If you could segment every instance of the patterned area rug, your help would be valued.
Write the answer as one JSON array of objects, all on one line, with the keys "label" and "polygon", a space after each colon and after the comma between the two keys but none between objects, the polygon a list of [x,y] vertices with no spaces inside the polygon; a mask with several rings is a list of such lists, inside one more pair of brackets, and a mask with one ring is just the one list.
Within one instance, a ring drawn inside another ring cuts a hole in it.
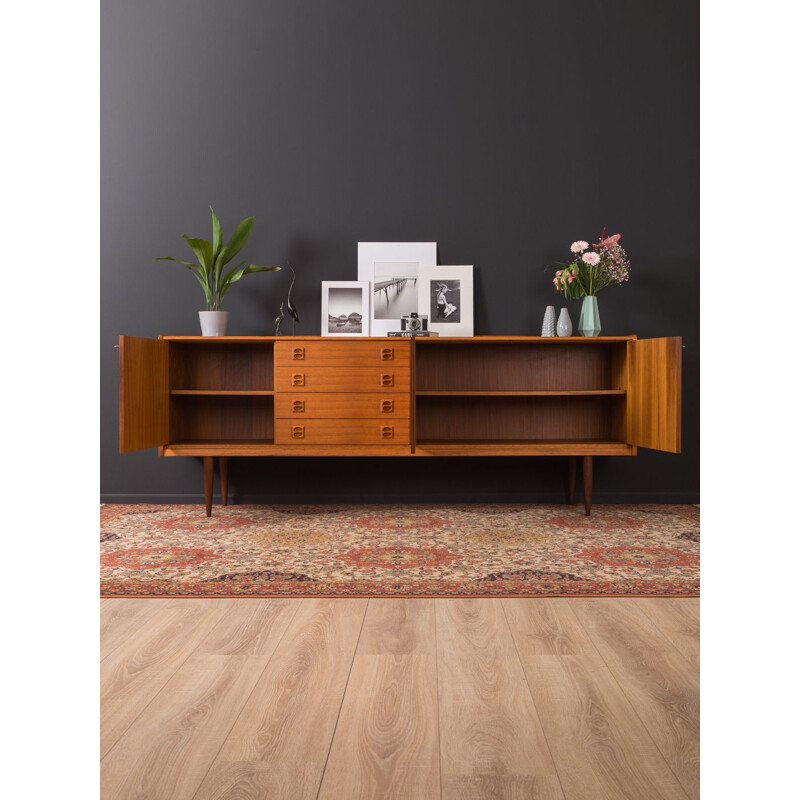
[{"label": "patterned area rug", "polygon": [[101,594],[105,596],[610,596],[697,596],[699,592],[699,507],[682,505],[597,505],[587,518],[580,506],[550,505],[380,505],[241,506],[217,507],[209,519],[200,505],[101,505]]}]

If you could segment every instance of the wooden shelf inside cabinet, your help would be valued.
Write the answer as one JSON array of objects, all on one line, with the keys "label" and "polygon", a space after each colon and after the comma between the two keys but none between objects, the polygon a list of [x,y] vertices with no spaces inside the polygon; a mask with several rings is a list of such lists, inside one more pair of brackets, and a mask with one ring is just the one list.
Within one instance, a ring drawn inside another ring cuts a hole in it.
[{"label": "wooden shelf inside cabinet", "polygon": [[171,390],[170,394],[178,396],[274,396],[274,390],[217,390],[183,389],[177,390]]},{"label": "wooden shelf inside cabinet", "polygon": [[274,439],[221,439],[192,439],[175,441],[164,446],[165,455],[207,455],[218,454],[256,455],[262,451],[269,450],[274,446]]},{"label": "wooden shelf inside cabinet", "polygon": [[416,455],[429,456],[469,456],[492,455],[634,455],[634,449],[627,443],[609,439],[565,439],[543,440],[519,440],[504,439],[500,440],[418,440],[415,449]]},{"label": "wooden shelf inside cabinet", "polygon": [[602,390],[551,390],[507,391],[416,391],[416,397],[493,397],[554,397],[563,396],[567,397],[578,396],[604,396],[625,395],[627,390],[619,389],[606,389]]},{"label": "wooden shelf inside cabinet", "polygon": [[165,456],[285,456],[300,457],[385,456],[407,457],[412,454],[408,444],[378,446],[374,445],[349,445],[346,449],[340,445],[321,444],[315,445],[285,445],[275,444],[273,440],[236,440],[210,439],[178,441],[160,447],[160,453]]},{"label": "wooden shelf inside cabinet", "polygon": [[476,343],[491,344],[556,344],[560,345],[573,344],[594,344],[623,343],[637,340],[637,335],[625,335],[621,336],[608,336],[586,337],[582,336],[562,337],[518,336],[492,336],[450,337],[443,336],[435,337],[419,337],[414,340],[416,344],[433,345],[442,343],[453,344],[472,344]]}]

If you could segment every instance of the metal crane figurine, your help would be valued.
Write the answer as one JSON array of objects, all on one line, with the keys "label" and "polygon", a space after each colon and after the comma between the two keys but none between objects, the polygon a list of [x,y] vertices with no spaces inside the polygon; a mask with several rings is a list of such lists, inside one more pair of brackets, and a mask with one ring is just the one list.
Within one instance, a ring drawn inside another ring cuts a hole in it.
[{"label": "metal crane figurine", "polygon": [[296,278],[296,274],[290,263],[287,262],[288,268],[292,271],[293,277],[288,291],[287,304],[287,310],[289,315],[292,319],[292,335],[295,335],[296,324],[300,322],[300,317],[298,311],[292,303],[291,296],[291,292]]},{"label": "metal crane figurine", "polygon": [[281,332],[280,327],[285,318],[284,311],[284,305],[282,300],[280,307],[279,314],[277,318],[276,316],[275,323],[276,327],[275,334],[276,337],[280,336]]}]

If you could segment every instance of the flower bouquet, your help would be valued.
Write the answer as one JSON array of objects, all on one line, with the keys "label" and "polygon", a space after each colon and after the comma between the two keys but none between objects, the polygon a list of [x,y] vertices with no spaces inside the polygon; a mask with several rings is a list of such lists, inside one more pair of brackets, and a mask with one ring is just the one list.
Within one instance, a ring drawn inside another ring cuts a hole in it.
[{"label": "flower bouquet", "polygon": [[583,335],[596,336],[600,331],[600,323],[596,295],[603,288],[625,282],[629,278],[630,265],[627,255],[619,242],[621,235],[617,234],[607,237],[605,228],[599,242],[591,245],[587,241],[580,240],[573,242],[570,249],[574,256],[570,263],[557,263],[558,269],[553,279],[554,291],[563,293],[565,298],[572,299],[584,298],[579,324],[579,330]]}]

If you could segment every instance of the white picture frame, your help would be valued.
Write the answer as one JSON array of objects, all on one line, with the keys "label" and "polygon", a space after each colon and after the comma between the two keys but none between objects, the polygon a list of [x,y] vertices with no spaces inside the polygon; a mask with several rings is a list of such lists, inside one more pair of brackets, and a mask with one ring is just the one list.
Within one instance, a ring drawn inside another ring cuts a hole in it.
[{"label": "white picture frame", "polygon": [[473,282],[473,266],[459,265],[454,266],[434,265],[420,265],[418,275],[418,295],[419,301],[418,314],[428,316],[428,328],[442,337],[472,337],[474,333]]},{"label": "white picture frame", "polygon": [[[371,284],[367,281],[322,281],[321,323],[321,335],[335,337],[365,337],[370,335],[370,310]],[[360,316],[360,326],[356,325],[355,319]]]},{"label": "white picture frame", "polygon": [[385,336],[390,332],[401,330],[400,316],[418,311],[418,271],[421,264],[435,264],[437,260],[436,242],[358,242],[358,281],[369,281],[372,285],[370,301],[370,328],[372,336]]}]

